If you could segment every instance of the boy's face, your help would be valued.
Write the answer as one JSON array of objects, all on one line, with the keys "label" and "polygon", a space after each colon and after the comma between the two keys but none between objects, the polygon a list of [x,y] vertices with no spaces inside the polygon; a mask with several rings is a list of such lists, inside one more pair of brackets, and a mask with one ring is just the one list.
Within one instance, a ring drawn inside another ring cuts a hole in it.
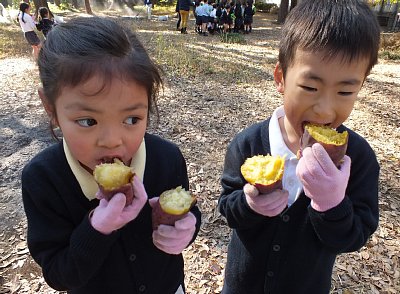
[{"label": "boy's face", "polygon": [[366,58],[357,59],[351,62],[344,62],[341,55],[330,59],[323,59],[324,55],[320,53],[313,53],[298,49],[293,62],[287,69],[285,79],[278,63],[275,69],[274,76],[276,85],[279,92],[283,94],[285,115],[283,121],[280,121],[281,130],[285,141],[289,148],[296,150],[299,148],[299,141],[304,129],[304,124],[308,122],[325,125],[336,128],[348,118],[352,110],[366,75],[369,60]]},{"label": "boy's face", "polygon": [[[92,172],[95,166],[104,162],[109,162],[114,158],[118,158],[128,165],[142,142],[146,130],[148,114],[148,96],[145,88],[134,82],[130,82],[113,79],[111,83],[99,91],[104,81],[95,75],[85,83],[72,88],[68,87],[63,88],[61,94],[56,100],[55,107],[56,122],[61,129],[65,140],[72,154],[87,171]],[[50,108],[46,107],[48,113]]]}]

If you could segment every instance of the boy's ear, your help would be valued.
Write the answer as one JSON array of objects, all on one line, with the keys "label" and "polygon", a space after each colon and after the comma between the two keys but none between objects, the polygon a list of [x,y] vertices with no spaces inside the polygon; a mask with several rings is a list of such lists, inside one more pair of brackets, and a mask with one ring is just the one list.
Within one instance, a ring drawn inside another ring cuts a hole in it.
[{"label": "boy's ear", "polygon": [[54,107],[49,101],[44,93],[43,88],[40,87],[38,90],[38,93],[41,100],[43,106],[50,120],[53,125],[57,125],[56,115]]},{"label": "boy's ear", "polygon": [[279,93],[283,94],[284,92],[284,83],[283,72],[281,67],[279,61],[278,61],[275,67],[274,74],[274,79],[276,87]]}]

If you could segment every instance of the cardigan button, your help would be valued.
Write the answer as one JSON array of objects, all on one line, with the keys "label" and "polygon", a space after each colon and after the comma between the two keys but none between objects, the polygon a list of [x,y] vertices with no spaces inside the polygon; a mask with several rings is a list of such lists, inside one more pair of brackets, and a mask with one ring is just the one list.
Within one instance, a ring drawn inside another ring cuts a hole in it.
[{"label": "cardigan button", "polygon": [[136,259],[137,258],[135,254],[131,254],[129,258],[130,261],[134,262]]},{"label": "cardigan button", "polygon": [[144,285],[140,285],[138,289],[140,293],[141,292],[144,292],[146,290],[146,286]]},{"label": "cardigan button", "polygon": [[280,251],[280,245],[276,245],[278,244],[274,245],[273,246],[273,251],[277,252]]},{"label": "cardigan button", "polygon": [[286,214],[282,216],[283,223],[284,222],[289,222],[290,218],[290,216]]},{"label": "cardigan button", "polygon": [[268,271],[267,274],[268,277],[272,278],[274,276],[274,272],[272,271]]}]

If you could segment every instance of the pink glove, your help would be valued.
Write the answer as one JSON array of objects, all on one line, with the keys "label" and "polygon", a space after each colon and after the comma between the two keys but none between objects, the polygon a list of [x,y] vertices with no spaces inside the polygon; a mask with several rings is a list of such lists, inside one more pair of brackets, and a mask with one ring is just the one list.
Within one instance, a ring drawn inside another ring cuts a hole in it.
[{"label": "pink glove", "polygon": [[[161,250],[169,254],[179,254],[187,247],[189,243],[192,239],[195,232],[196,218],[190,211],[183,219],[176,221],[174,226],[164,225],[159,225],[157,230],[153,231],[153,242],[156,247]],[[156,198],[149,199],[149,204],[153,207],[159,197],[154,197]]]},{"label": "pink glove", "polygon": [[247,202],[251,209],[257,213],[269,217],[273,217],[279,214],[287,207],[288,201],[288,195],[289,197],[288,191],[279,189],[275,190],[268,194],[260,194],[256,187],[252,185],[247,183],[244,187],[244,191]]},{"label": "pink glove", "polygon": [[95,208],[90,218],[91,225],[98,231],[107,235],[120,228],[137,217],[146,202],[148,197],[143,185],[143,184],[136,175],[134,176],[133,187],[134,197],[131,205],[125,206],[126,202],[126,198],[124,194],[120,193],[115,194],[109,201],[105,200],[100,191],[96,196],[100,199],[99,206]]},{"label": "pink glove", "polygon": [[312,147],[308,147],[303,150],[303,155],[298,164],[296,169],[296,173],[303,185],[305,195],[311,199],[311,206],[316,210],[320,212],[326,211],[336,206],[344,199],[350,173],[351,158],[345,155],[339,170],[335,165],[330,158],[328,154],[321,144],[315,143]]}]

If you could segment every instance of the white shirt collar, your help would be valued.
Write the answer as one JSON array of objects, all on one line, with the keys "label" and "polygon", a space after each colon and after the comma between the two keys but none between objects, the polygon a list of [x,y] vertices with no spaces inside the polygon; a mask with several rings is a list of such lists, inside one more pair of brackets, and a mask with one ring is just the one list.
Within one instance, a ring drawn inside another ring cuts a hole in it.
[{"label": "white shirt collar", "polygon": [[269,139],[270,145],[271,155],[275,156],[277,155],[282,156],[286,155],[285,162],[285,169],[282,181],[283,187],[285,189],[289,192],[288,206],[291,206],[294,202],[299,196],[302,190],[302,185],[296,175],[296,168],[298,161],[297,156],[288,148],[283,139],[282,133],[279,124],[279,118],[285,117],[285,114],[283,106],[279,106],[273,113],[270,120],[269,129]]}]

